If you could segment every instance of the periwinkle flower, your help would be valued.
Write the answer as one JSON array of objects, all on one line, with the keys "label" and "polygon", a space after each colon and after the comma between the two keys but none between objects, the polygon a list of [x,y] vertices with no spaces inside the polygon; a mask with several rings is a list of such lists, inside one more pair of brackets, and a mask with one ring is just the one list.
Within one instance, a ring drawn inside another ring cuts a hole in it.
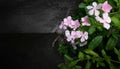
[{"label": "periwinkle flower", "polygon": [[94,3],[93,1],[92,6],[87,6],[87,9],[89,9],[89,13],[88,11],[89,15],[93,15],[97,16],[101,13],[97,10],[100,9],[101,9],[102,4],[97,4],[95,1]]},{"label": "periwinkle flower", "polygon": [[113,7],[109,4],[107,3],[109,2],[105,1],[102,6],[102,10],[106,13],[110,12],[110,11],[112,8]]}]

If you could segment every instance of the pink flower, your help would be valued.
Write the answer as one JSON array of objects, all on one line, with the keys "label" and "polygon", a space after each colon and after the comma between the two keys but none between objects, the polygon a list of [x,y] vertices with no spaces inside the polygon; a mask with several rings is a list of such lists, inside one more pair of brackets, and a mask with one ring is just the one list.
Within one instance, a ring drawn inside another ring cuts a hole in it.
[{"label": "pink flower", "polygon": [[81,37],[81,31],[72,31],[71,34],[72,39],[74,40]]},{"label": "pink flower", "polygon": [[77,20],[73,21],[70,22],[72,23],[68,26],[74,30],[76,30],[80,25],[79,21]]},{"label": "pink flower", "polygon": [[66,17],[68,18],[64,18],[63,23],[64,21],[64,25],[68,26],[72,23],[70,22],[73,21],[71,16]]},{"label": "pink flower", "polygon": [[103,11],[108,13],[108,11],[109,13],[112,8],[112,6],[107,3],[109,2],[105,1],[102,6],[102,9]]},{"label": "pink flower", "polygon": [[95,2],[92,3],[93,6],[87,6],[87,9],[91,10],[87,13],[89,13],[89,15],[94,15],[94,13],[96,17],[97,16],[101,13],[98,11],[99,8],[100,10],[102,5],[100,4],[96,5],[98,4]]},{"label": "pink flower", "polygon": [[69,17],[63,19],[63,20],[59,26],[60,29],[64,29],[65,30],[69,27],[73,29],[74,30],[76,30],[80,25],[79,21],[77,20],[74,21],[74,19],[73,21],[71,16],[67,16]]},{"label": "pink flower", "polygon": [[63,20],[59,26],[60,29],[62,29],[66,30],[67,29],[66,24],[65,26]]},{"label": "pink flower", "polygon": [[81,18],[82,22],[82,25],[85,26],[90,26],[90,23],[88,21],[88,16],[84,16],[86,17]]},{"label": "pink flower", "polygon": [[81,36],[81,31],[71,31],[71,32],[68,30],[65,31],[65,36],[67,37],[67,41],[73,43],[74,43],[74,40],[80,38]]},{"label": "pink flower", "polygon": [[67,28],[71,23],[71,21],[73,21],[71,16],[67,16],[69,17],[63,19],[63,20],[59,26],[60,29],[62,29],[66,30]]},{"label": "pink flower", "polygon": [[88,32],[83,32],[81,33],[81,37],[80,41],[83,42],[88,39]]},{"label": "pink flower", "polygon": [[103,13],[102,17],[103,15],[103,18],[102,18],[98,16],[97,15],[96,20],[100,22],[101,23],[103,23],[104,28],[109,29],[110,28],[110,24],[109,24],[111,21],[110,16],[109,18],[108,13]]}]

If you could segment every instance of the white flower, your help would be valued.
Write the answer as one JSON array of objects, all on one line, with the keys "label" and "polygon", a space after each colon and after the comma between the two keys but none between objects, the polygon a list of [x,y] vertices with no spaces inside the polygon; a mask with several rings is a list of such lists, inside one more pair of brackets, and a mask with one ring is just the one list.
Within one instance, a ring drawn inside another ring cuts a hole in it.
[{"label": "white flower", "polygon": [[93,2],[92,5],[94,6],[87,6],[87,9],[89,9],[89,13],[88,11],[89,15],[94,15],[94,13],[96,17],[97,16],[101,13],[97,10],[100,9],[101,9],[102,5],[103,4],[98,4],[98,6],[96,2]]},{"label": "white flower", "polygon": [[80,41],[83,42],[88,39],[88,32],[83,32],[81,33],[81,37]]},{"label": "white flower", "polygon": [[110,28],[110,24],[111,20],[109,16],[108,17],[108,13],[103,13],[102,17],[103,15],[103,18],[102,18],[98,16],[97,15],[96,20],[100,22],[101,23],[103,23],[104,28],[109,29]]},{"label": "white flower", "polygon": [[67,41],[72,43],[76,42],[74,40],[81,37],[81,33],[82,35],[81,31],[71,31],[71,32],[68,30],[65,31],[65,36],[67,37]]},{"label": "white flower", "polygon": [[65,33],[66,38],[67,36],[67,40],[68,42],[72,41],[71,35],[69,30],[66,30]]}]

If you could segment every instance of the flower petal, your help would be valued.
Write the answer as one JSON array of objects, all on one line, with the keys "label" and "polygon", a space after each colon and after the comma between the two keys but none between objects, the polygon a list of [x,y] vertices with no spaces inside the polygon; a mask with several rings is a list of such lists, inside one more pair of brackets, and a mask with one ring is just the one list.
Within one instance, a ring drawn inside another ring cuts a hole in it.
[{"label": "flower petal", "polygon": [[85,38],[83,37],[81,37],[80,41],[83,42],[85,41]]},{"label": "flower petal", "polygon": [[68,20],[72,20],[72,17],[70,16],[67,17]]},{"label": "flower petal", "polygon": [[104,20],[98,16],[94,18],[101,23],[104,23]]},{"label": "flower petal", "polygon": [[108,1],[105,1],[102,6],[102,9],[103,11],[109,13],[107,12],[111,12],[109,11],[113,8],[112,7],[109,3],[108,5]]},{"label": "flower petal", "polygon": [[100,13],[98,10],[95,10],[95,16],[98,16]]},{"label": "flower petal", "polygon": [[87,9],[92,9],[94,7],[90,6],[87,6]]},{"label": "flower petal", "polygon": [[94,10],[92,8],[88,13],[90,14],[88,15],[93,15],[94,14]]},{"label": "flower petal", "polygon": [[68,37],[70,37],[70,31],[68,30],[65,31],[65,36]]},{"label": "flower petal", "polygon": [[88,37],[88,32],[84,32],[84,37],[87,41]]},{"label": "flower petal", "polygon": [[97,9],[101,9],[102,8],[102,4],[98,4],[96,8]]},{"label": "flower petal", "polygon": [[91,4],[95,7],[98,5],[96,4],[98,3],[94,2]]},{"label": "flower petal", "polygon": [[108,30],[110,28],[110,24],[107,23],[103,23],[104,28],[106,28]]},{"label": "flower petal", "polygon": [[103,13],[103,19],[108,23],[112,22],[111,21],[111,19],[108,15],[108,13]]}]

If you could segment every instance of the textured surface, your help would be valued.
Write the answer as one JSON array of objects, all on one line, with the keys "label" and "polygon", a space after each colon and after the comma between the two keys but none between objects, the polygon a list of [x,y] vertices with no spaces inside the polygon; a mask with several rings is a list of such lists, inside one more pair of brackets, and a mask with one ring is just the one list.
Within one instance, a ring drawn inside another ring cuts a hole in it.
[{"label": "textured surface", "polygon": [[56,28],[57,30],[58,25],[63,18],[67,16],[77,0],[11,0],[13,1],[7,0],[2,0],[0,3],[0,9],[1,7],[0,16],[1,14],[0,19],[1,19],[0,22],[0,33],[51,33],[55,32]]},{"label": "textured surface", "polygon": [[[69,14],[70,10],[72,10],[74,5],[77,0],[0,0],[0,41],[0,58],[1,56],[0,62],[1,64],[0,69],[41,69],[57,69],[57,65],[63,61],[63,59],[59,55],[56,47],[52,48],[52,43],[54,40],[58,35],[56,34],[38,34],[39,33],[53,33],[56,31],[57,27],[61,20]],[[20,33],[18,34],[9,34],[11,33]],[[20,34],[22,33],[28,33],[26,34]],[[3,33],[7,33],[8,34],[3,34]],[[31,33],[35,33],[33,34],[29,34]]]}]

